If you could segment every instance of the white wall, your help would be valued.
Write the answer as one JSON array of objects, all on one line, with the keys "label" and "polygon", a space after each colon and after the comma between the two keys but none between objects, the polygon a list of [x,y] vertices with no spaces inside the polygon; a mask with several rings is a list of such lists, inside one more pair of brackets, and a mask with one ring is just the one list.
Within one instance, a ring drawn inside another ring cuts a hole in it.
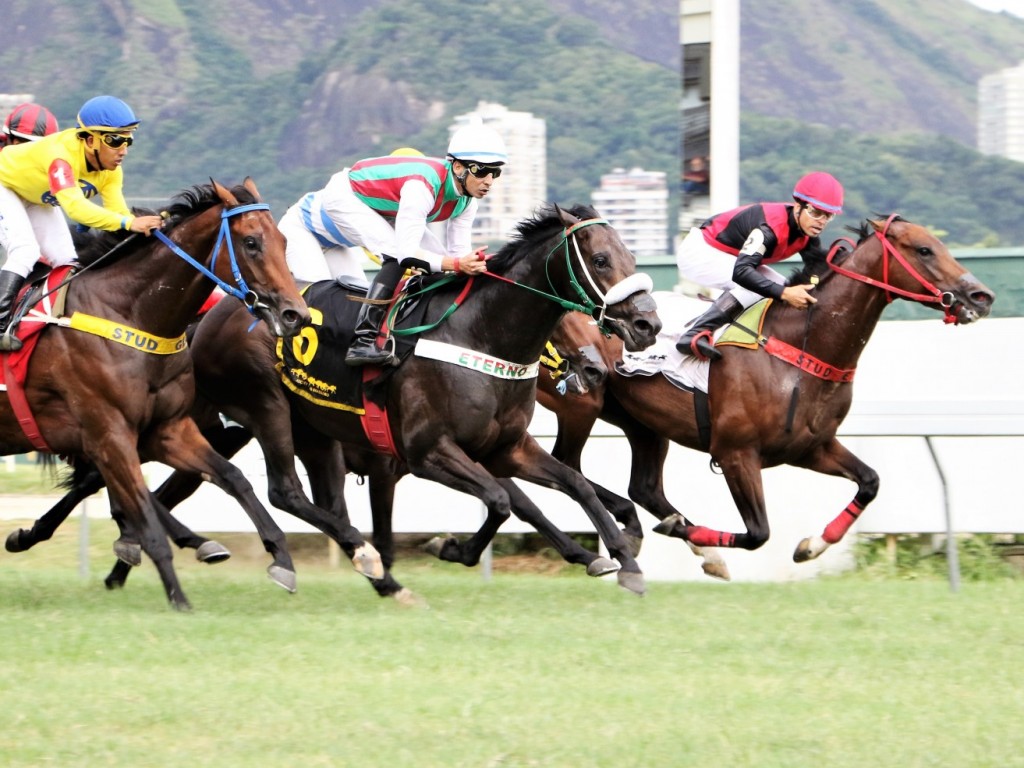
[{"label": "white wall", "polygon": [[[968,327],[943,326],[937,315],[935,320],[881,323],[865,351],[857,373],[854,407],[840,434],[920,430],[925,422],[940,432],[1023,432],[1024,414],[1018,383],[1024,379],[1024,360],[1012,344],[1024,334],[1024,319],[986,320]],[[790,467],[768,469],[762,474],[772,533],[769,543],[756,552],[724,551],[734,580],[786,580],[812,577],[823,570],[839,570],[849,563],[848,547],[837,544],[815,563],[794,565],[790,555],[801,538],[819,532],[854,497],[854,483]],[[1024,503],[1015,482],[1024,458],[1024,437],[976,437],[936,437],[933,441],[946,477],[955,530],[982,532],[1024,532]],[[943,488],[923,437],[874,437],[850,436],[843,443],[881,474],[881,492],[854,529],[863,532],[940,532],[945,530]],[[726,530],[744,530],[722,477],[709,471],[707,455],[673,445],[667,462],[666,495],[694,522]],[[427,481],[407,476],[398,486],[395,514],[395,531],[462,532],[478,529],[483,509],[477,500]],[[614,491],[626,494],[629,460],[627,444],[617,431],[604,425],[584,453],[584,472]],[[236,503],[212,485],[207,485],[179,510],[185,523],[199,530],[252,530],[251,524]],[[650,533],[639,561],[650,580],[703,578],[698,564],[681,541]],[[583,512],[566,497],[553,491],[526,486],[531,497],[565,530],[592,530]],[[259,450],[250,445],[237,459],[265,503],[265,472]],[[371,529],[366,492],[349,477],[348,497],[353,520],[361,530]],[[539,407],[531,430],[550,449],[555,425],[551,414]],[[289,515],[274,510],[274,516],[286,531],[312,530]],[[149,477],[157,482],[167,471],[158,465],[149,465]],[[508,532],[528,530],[514,519],[501,530]],[[657,521],[641,512],[648,527]]]}]

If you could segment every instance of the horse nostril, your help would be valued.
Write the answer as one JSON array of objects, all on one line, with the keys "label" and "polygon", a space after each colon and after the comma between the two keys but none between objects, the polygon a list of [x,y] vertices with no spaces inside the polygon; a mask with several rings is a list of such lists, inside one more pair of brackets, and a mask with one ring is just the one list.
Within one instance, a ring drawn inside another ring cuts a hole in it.
[{"label": "horse nostril", "polygon": [[972,301],[981,306],[988,306],[994,303],[994,294],[988,291],[983,291],[979,290],[971,293],[971,297]]}]

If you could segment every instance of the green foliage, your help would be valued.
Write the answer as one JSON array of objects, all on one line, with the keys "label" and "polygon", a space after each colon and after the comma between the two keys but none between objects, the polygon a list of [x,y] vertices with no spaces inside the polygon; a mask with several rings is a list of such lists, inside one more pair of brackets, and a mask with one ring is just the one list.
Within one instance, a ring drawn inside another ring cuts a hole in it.
[{"label": "green foliage", "polygon": [[950,247],[1017,246],[1024,242],[1024,220],[1015,204],[1006,204],[1024,195],[1024,163],[981,154],[946,137],[924,134],[873,135],[806,125],[793,120],[744,115],[741,127],[741,197],[744,201],[767,200],[788,200],[793,183],[802,173],[815,169],[828,170],[843,182],[847,195],[842,219],[855,222],[874,215],[897,212],[912,221],[946,233],[944,240]]},{"label": "green foliage", "polygon": [[[894,561],[884,539],[875,537],[860,537],[854,547],[858,575],[868,578],[914,580],[948,580],[949,571],[945,542],[940,549],[933,546],[931,536],[898,536]],[[976,534],[957,536],[957,553],[960,575],[963,582],[976,582],[997,581],[1006,579],[1024,581],[1024,575],[1008,563],[1000,554],[1000,545],[995,543],[991,535]]]}]

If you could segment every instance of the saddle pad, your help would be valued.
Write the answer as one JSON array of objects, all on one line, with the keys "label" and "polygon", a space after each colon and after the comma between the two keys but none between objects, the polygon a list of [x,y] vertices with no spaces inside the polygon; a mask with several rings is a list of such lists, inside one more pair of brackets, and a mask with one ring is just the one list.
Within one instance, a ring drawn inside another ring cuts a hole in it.
[{"label": "saddle pad", "polygon": [[35,296],[45,292],[48,294],[42,299],[29,298],[31,308],[25,315],[15,330],[15,336],[21,340],[23,345],[19,350],[1,354],[7,354],[7,366],[18,385],[23,386],[26,378],[29,361],[43,330],[47,327],[47,323],[32,316],[35,314],[58,317],[62,314],[66,287],[53,294],[48,293],[60,284],[71,270],[72,266],[65,266],[53,270],[46,275],[45,280],[30,285],[22,294],[33,291]]},{"label": "saddle pad", "polygon": [[343,360],[352,340],[355,323],[361,304],[348,296],[364,297],[366,293],[344,287],[332,280],[310,284],[302,293],[312,316],[312,323],[290,340],[284,339],[277,343],[277,368],[283,384],[295,394],[321,406],[360,414],[364,412],[362,401],[361,369],[348,367]]}]

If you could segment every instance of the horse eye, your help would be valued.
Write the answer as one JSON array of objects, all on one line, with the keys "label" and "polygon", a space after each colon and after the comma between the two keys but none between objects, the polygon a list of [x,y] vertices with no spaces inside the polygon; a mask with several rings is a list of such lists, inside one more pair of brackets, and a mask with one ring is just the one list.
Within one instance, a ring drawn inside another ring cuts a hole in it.
[{"label": "horse eye", "polygon": [[928,246],[919,246],[917,250],[918,255],[922,257],[929,257],[934,255],[933,250]]},{"label": "horse eye", "polygon": [[603,254],[594,254],[592,261],[593,266],[597,268],[603,268],[607,266],[609,262],[608,257]]},{"label": "horse eye", "polygon": [[246,236],[243,241],[246,248],[251,251],[255,251],[259,249],[259,242],[256,237],[250,236]]}]

